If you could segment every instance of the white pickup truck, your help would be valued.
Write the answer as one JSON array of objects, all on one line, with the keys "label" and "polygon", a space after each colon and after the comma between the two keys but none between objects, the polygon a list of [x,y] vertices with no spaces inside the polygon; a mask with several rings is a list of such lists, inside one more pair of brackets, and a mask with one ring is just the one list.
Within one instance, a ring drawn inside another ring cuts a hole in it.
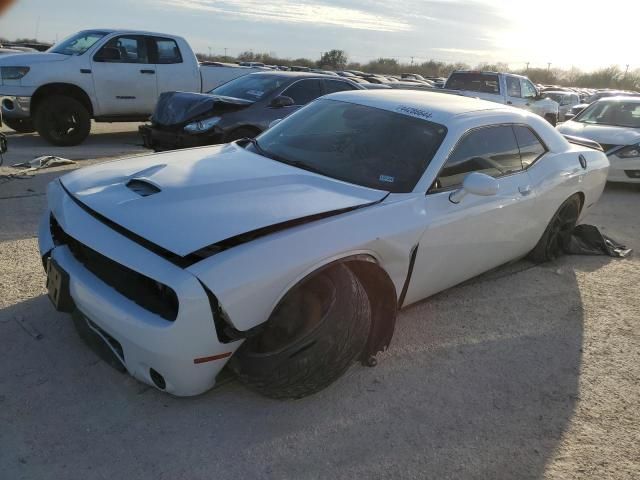
[{"label": "white pickup truck", "polygon": [[558,120],[559,104],[541,94],[527,77],[513,74],[481,71],[453,71],[444,85],[444,89],[455,90],[462,94],[494,102],[510,105],[530,111],[543,117],[555,126]]},{"label": "white pickup truck", "polygon": [[158,97],[168,91],[206,92],[229,80],[262,69],[256,68],[201,65],[189,45],[183,38],[165,34],[124,30],[86,30],[71,36],[43,53],[14,54],[0,57],[0,102],[3,122],[18,132],[30,132],[35,130],[50,143],[62,146],[78,145],[89,135],[92,120],[110,122],[119,121],[145,121],[154,110]]}]

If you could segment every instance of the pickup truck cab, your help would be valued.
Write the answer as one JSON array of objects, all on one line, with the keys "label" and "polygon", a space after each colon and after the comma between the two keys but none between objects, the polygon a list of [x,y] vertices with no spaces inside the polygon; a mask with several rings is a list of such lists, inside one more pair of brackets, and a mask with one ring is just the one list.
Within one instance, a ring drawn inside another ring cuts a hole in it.
[{"label": "pickup truck cab", "polygon": [[464,95],[471,96],[498,103],[509,105],[527,110],[542,116],[555,126],[558,120],[559,104],[553,100],[544,97],[527,77],[513,74],[481,71],[453,71],[444,85],[445,89],[460,91]]},{"label": "pickup truck cab", "polygon": [[45,52],[8,55],[0,58],[0,91],[2,116],[8,126],[19,132],[36,131],[51,144],[66,146],[79,144],[89,135],[92,118],[96,121],[146,121],[154,109],[160,93],[175,90],[197,92],[208,91],[224,82],[257,70],[244,67],[201,66],[188,43],[181,37],[159,33],[137,31],[96,29],[83,31],[69,37]]}]

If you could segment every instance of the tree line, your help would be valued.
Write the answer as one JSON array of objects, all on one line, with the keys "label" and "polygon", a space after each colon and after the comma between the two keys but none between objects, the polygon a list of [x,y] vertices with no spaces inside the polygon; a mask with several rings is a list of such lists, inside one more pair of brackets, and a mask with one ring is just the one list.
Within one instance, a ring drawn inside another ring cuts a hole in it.
[{"label": "tree line", "polygon": [[364,63],[350,61],[345,51],[334,49],[322,54],[321,58],[316,61],[306,58],[282,58],[273,53],[265,53],[245,51],[235,57],[213,56],[197,54],[201,60],[229,62],[252,61],[262,62],[268,65],[301,66],[333,70],[357,70],[366,72],[393,75],[405,73],[416,73],[426,77],[447,77],[453,70],[477,70],[507,72],[528,76],[534,83],[590,88],[609,88],[629,90],[640,90],[640,69],[626,71],[615,65],[587,72],[574,67],[570,69],[552,68],[530,68],[514,69],[505,63],[482,63],[475,65],[460,62],[454,63],[432,60],[420,63],[409,64],[400,62],[394,58],[380,58]]}]

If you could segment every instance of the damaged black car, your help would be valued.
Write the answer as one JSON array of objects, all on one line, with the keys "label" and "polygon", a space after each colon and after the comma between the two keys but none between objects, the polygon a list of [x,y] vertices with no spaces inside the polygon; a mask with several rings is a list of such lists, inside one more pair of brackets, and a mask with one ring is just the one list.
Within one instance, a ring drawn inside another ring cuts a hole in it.
[{"label": "damaged black car", "polygon": [[246,75],[230,81],[205,94],[182,92],[165,92],[160,97],[150,123],[139,127],[145,147],[160,151],[231,142],[243,138],[253,138],[268,128],[273,121],[288,116],[306,104],[323,95],[341,91],[364,89],[360,85],[345,78],[330,77],[326,75],[297,72],[261,72]]}]

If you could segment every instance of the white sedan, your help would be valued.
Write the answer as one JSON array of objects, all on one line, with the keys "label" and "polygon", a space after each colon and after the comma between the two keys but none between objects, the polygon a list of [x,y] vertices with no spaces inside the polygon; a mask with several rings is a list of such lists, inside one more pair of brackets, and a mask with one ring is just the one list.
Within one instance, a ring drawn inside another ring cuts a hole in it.
[{"label": "white sedan", "polygon": [[608,180],[614,182],[640,183],[640,97],[607,97],[592,104],[571,120],[557,127],[561,133],[590,139],[601,144],[611,163]]},{"label": "white sedan", "polygon": [[39,229],[40,252],[48,273],[48,295],[58,310],[72,313],[77,327],[105,356],[142,381],[177,396],[196,395],[212,387],[227,361],[243,383],[266,395],[279,398],[304,396],[318,391],[337,379],[355,360],[374,365],[376,353],[389,347],[399,309],[505,263],[529,255],[534,261],[552,260],[580,217],[599,200],[610,163],[596,144],[576,140],[571,144],[541,117],[522,110],[440,92],[377,91],[335,93],[313,102],[253,140],[126,159],[77,170],[49,184],[48,205]]}]

